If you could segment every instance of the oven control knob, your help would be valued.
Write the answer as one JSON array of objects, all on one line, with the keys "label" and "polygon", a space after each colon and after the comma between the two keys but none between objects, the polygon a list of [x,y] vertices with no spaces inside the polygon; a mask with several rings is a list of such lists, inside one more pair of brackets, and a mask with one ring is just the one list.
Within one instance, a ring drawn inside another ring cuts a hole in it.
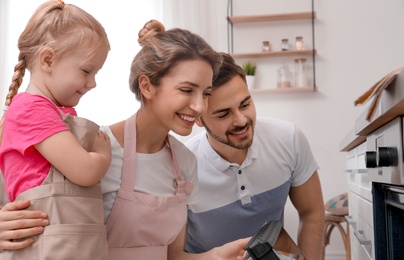
[{"label": "oven control knob", "polygon": [[379,147],[378,150],[378,166],[381,167],[397,166],[398,162],[398,155],[397,148],[395,147]]},{"label": "oven control knob", "polygon": [[373,168],[377,167],[377,155],[376,151],[367,151],[365,157],[365,162],[366,168]]}]

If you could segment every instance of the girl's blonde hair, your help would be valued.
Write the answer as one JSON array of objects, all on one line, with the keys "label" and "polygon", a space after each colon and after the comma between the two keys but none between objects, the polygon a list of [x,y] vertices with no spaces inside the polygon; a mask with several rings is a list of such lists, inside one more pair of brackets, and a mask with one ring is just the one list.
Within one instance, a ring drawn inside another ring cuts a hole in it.
[{"label": "girl's blonde hair", "polygon": [[[41,50],[46,47],[52,48],[58,57],[67,54],[79,51],[89,58],[96,54],[97,47],[105,45],[110,48],[109,42],[105,31],[102,25],[91,15],[77,6],[59,1],[50,0],[40,5],[28,22],[25,29],[20,36],[18,42],[19,53],[18,62],[14,69],[14,73],[7,97],[5,103],[5,109],[10,105],[22,82],[26,69],[31,70],[35,64],[35,59]],[[0,124],[0,138],[4,118],[4,114]]]},{"label": "girl's blonde hair", "polygon": [[145,24],[143,28],[139,31],[138,37],[138,41],[142,48],[132,61],[129,82],[131,91],[136,95],[137,100],[142,101],[142,94],[140,90],[138,80],[141,75],[146,75],[150,80],[153,85],[158,86],[162,77],[164,77],[175,64],[181,61],[199,59],[208,62],[211,66],[215,77],[222,60],[221,55],[214,51],[206,41],[198,35],[186,30],[177,28],[165,31],[164,25],[160,22],[156,20],[151,20]]}]

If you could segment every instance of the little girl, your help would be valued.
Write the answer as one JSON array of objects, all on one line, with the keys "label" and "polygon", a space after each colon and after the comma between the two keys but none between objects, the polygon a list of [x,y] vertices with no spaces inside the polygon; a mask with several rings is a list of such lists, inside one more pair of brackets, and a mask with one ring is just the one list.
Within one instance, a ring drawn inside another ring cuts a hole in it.
[{"label": "little girl", "polygon": [[[48,212],[50,225],[46,227],[43,234],[35,237],[33,246],[20,251],[6,251],[2,253],[1,259],[108,259],[106,232],[104,223],[101,191],[99,182],[106,173],[111,159],[110,138],[99,130],[98,125],[85,119],[77,117],[74,108],[84,94],[96,86],[95,76],[105,62],[110,46],[104,29],[96,19],[78,7],[55,1],[48,1],[40,6],[32,16],[18,41],[19,55],[11,85],[5,103],[7,111],[3,119],[0,153],[0,167],[4,178],[7,195],[10,201],[19,200],[31,200],[31,208]],[[26,92],[18,93],[26,68],[31,72],[31,78]]]}]

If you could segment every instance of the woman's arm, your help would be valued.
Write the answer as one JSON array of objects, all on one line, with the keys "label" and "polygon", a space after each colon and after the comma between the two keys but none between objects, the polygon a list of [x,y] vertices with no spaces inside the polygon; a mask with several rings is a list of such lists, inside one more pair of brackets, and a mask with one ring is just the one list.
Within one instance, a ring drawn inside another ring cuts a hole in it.
[{"label": "woman's arm", "polygon": [[242,259],[245,252],[244,248],[250,239],[251,238],[246,238],[237,240],[226,244],[220,247],[216,247],[209,251],[204,253],[196,254],[187,253],[184,251],[186,240],[187,229],[185,224],[182,230],[173,243],[168,246],[168,260],[195,260],[199,259],[208,260],[229,260]]},{"label": "woman's arm", "polygon": [[43,141],[34,146],[36,149],[69,180],[74,183],[83,186],[90,186],[96,184],[103,178],[107,171],[111,160],[111,149],[109,136],[101,131],[99,131],[97,136],[96,136],[92,150],[88,152],[84,149],[70,131],[62,131],[47,138]]},{"label": "woman's arm", "polygon": [[[29,237],[42,233],[44,228],[43,227],[49,224],[46,213],[40,211],[22,210],[30,206],[30,201],[14,201],[16,202],[7,203],[0,211],[0,251],[5,250],[18,250],[29,246],[35,241]],[[12,239],[23,239],[20,241],[16,242]]]}]

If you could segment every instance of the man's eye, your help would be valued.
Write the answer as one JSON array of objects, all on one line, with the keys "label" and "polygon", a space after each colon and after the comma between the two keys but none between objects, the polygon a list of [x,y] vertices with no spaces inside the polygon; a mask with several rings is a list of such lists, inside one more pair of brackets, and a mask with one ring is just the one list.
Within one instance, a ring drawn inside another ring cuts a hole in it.
[{"label": "man's eye", "polygon": [[245,108],[246,108],[251,105],[248,103],[246,104],[244,104],[240,107]]},{"label": "man's eye", "polygon": [[187,88],[185,89],[184,88],[180,89],[181,92],[188,93],[192,93],[192,89]]},{"label": "man's eye", "polygon": [[218,118],[222,119],[223,118],[227,117],[229,114],[230,113],[225,113],[223,114],[218,116]]}]

